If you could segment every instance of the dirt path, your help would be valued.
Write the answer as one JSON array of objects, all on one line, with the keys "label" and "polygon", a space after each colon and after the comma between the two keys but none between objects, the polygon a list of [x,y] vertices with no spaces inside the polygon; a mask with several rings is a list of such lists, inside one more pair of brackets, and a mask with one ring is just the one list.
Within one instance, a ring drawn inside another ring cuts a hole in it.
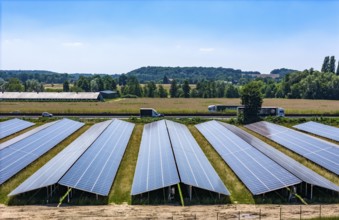
[{"label": "dirt path", "polygon": [[[297,205],[285,205],[281,206],[277,205],[230,205],[192,206],[188,207],[172,206],[142,206],[120,205],[92,206],[71,206],[58,208],[54,206],[8,206],[0,205],[0,219],[113,219],[199,219],[238,219],[240,212],[240,219],[259,219],[259,214],[261,211],[261,219],[280,219],[280,209],[281,211],[281,219],[300,219],[300,206],[302,212],[301,219],[316,217],[320,216],[320,205],[301,206]],[[322,216],[339,216],[339,204],[334,205],[322,205],[321,210]]]}]

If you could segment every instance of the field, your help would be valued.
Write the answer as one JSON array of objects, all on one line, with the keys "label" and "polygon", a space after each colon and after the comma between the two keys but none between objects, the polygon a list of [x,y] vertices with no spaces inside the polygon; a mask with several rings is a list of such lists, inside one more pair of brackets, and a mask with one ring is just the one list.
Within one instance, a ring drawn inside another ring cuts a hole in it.
[{"label": "field", "polygon": [[42,220],[47,219],[134,219],[188,219],[192,220],[199,219],[204,220],[227,219],[257,219],[276,220],[287,219],[291,220],[302,219],[312,219],[333,220],[338,218],[328,216],[336,216],[339,212],[339,205],[315,205],[309,206],[287,205],[232,205],[192,206],[188,207],[172,206],[140,206],[118,205],[96,206],[68,206],[60,208],[45,206],[24,206],[6,207],[0,204],[0,219],[17,219],[25,218]]},{"label": "field", "polygon": [[[46,111],[53,113],[138,113],[140,107],[150,107],[154,108],[159,112],[166,114],[173,113],[208,113],[207,106],[215,104],[240,105],[240,99],[218,98],[209,99],[197,98],[190,98],[186,99],[182,98],[133,98],[129,99],[115,99],[104,102],[1,102],[0,113],[7,113],[15,111],[19,111],[25,113],[39,113]],[[339,114],[339,101],[327,100],[314,100],[292,99],[264,99],[263,106],[277,106],[285,108],[285,113],[302,114]]]}]

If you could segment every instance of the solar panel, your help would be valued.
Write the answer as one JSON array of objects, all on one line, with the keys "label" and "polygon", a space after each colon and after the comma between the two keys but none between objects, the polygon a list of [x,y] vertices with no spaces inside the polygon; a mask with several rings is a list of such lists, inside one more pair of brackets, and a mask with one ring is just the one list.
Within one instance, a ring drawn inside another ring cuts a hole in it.
[{"label": "solar panel", "polygon": [[134,124],[118,120],[113,120],[105,130],[86,151],[60,180],[59,184],[84,191],[93,193],[104,196],[108,195],[126,148],[134,127]]},{"label": "solar panel", "polygon": [[85,132],[63,150],[48,162],[20,185],[8,195],[11,196],[19,194],[41,188],[52,185],[57,183],[76,161],[88,148],[98,137],[107,127],[111,122],[111,120],[103,122],[94,125]]},{"label": "solar panel", "polygon": [[312,121],[308,122],[293,126],[293,127],[303,131],[305,131],[309,133],[315,134],[319,136],[324,137],[329,139],[334,140],[339,142],[339,128],[322,124],[315,122]]},{"label": "solar panel", "polygon": [[207,190],[226,195],[230,195],[230,194],[218,175],[193,137],[186,126],[175,122],[166,120],[166,123],[171,141],[181,181],[182,182],[188,185],[193,186]]},{"label": "solar panel", "polygon": [[8,120],[3,122],[0,122],[0,139],[1,139],[8,136],[25,129],[34,125],[34,123],[15,118],[15,119]]},{"label": "solar panel", "polygon": [[317,173],[306,167],[283,153],[243,130],[235,126],[220,122],[219,123],[224,126],[238,136],[276,162],[281,166],[303,181],[309,184],[315,185],[321,187],[336,191],[339,191],[339,187],[335,184],[331,182]]},{"label": "solar panel", "polygon": [[0,150],[5,148],[21,140],[26,138],[27,137],[40,131],[52,125],[58,121],[52,121],[54,122],[50,122],[35,128],[16,137],[9,140],[5,142],[0,144]]},{"label": "solar panel", "polygon": [[314,137],[282,126],[267,122],[259,122],[244,126],[249,129],[264,136],[289,149],[308,159],[334,173],[339,175],[339,146],[335,144]]},{"label": "solar panel", "polygon": [[140,147],[137,164],[134,176],[132,187],[131,195],[136,195],[169,186],[174,185],[180,182],[168,134],[165,122],[164,120],[151,123],[144,126]]},{"label": "solar panel", "polygon": [[0,185],[6,181],[21,170],[41,156],[84,125],[83,123],[82,123],[67,119],[63,119],[40,131],[33,134],[10,145],[0,151]]},{"label": "solar panel", "polygon": [[252,193],[252,194],[257,195],[272,191],[300,183],[301,181],[296,177],[259,151],[226,128],[214,120],[200,124],[196,125],[197,128],[210,143],[223,159],[240,179]]}]

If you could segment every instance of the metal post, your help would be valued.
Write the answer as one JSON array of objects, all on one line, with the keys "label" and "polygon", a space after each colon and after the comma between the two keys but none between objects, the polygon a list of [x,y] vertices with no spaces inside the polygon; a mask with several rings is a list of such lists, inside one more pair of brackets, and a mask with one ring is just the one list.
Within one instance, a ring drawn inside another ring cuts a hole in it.
[{"label": "metal post", "polygon": [[319,212],[320,211],[319,217],[321,220],[322,216],[322,206],[320,204],[319,210],[320,208]]},{"label": "metal post", "polygon": [[282,209],[280,205],[280,220],[282,219]]},{"label": "metal post", "polygon": [[240,210],[238,213],[238,220],[240,220]]},{"label": "metal post", "polygon": [[192,186],[189,186],[189,190],[190,198],[190,202],[192,199]]},{"label": "metal post", "polygon": [[98,194],[96,194],[96,200],[98,200]]},{"label": "metal post", "polygon": [[217,211],[217,220],[220,219],[218,217],[219,213]]},{"label": "metal post", "polygon": [[300,220],[301,220],[302,216],[302,206],[300,204]]},{"label": "metal post", "polygon": [[259,220],[261,220],[261,208],[259,211]]},{"label": "metal post", "polygon": [[[67,195],[67,201],[69,204],[70,201],[69,192]],[[69,190],[69,187],[66,188]]]},{"label": "metal post", "polygon": [[313,185],[311,185],[311,193],[310,198],[312,201],[313,195]]},{"label": "metal post", "polygon": [[306,184],[305,189],[305,196],[309,195],[308,194],[307,191],[307,183],[304,184]]}]

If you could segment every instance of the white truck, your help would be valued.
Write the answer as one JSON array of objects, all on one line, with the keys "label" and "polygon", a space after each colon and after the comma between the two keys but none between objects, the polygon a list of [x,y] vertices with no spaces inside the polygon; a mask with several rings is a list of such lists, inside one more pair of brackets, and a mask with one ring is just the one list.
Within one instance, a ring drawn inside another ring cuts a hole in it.
[{"label": "white truck", "polygon": [[157,112],[155,109],[151,108],[140,108],[140,115],[141,119],[143,117],[164,117],[164,115]]}]

